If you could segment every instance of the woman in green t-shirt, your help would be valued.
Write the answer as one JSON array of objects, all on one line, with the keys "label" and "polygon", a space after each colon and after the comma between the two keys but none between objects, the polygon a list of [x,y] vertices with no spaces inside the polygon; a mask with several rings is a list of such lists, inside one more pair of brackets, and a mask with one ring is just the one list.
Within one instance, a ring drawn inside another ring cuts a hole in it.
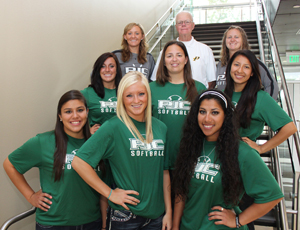
[{"label": "woman in green t-shirt", "polygon": [[[36,229],[77,229],[78,226],[85,229],[100,229],[102,225],[99,202],[100,198],[99,194],[86,184],[72,168],[71,163],[77,151],[90,136],[88,121],[88,111],[85,99],[79,91],[75,90],[71,90],[63,95],[60,99],[57,108],[56,123],[55,130],[39,134],[28,141],[9,155],[4,162],[4,168],[10,178],[14,184],[31,205],[37,208],[36,213]],[[40,177],[41,189],[35,192],[27,182],[23,174],[33,167],[38,167],[40,172]],[[105,227],[106,212],[104,206],[103,219],[103,227]],[[94,169],[100,177],[100,166]]]},{"label": "woman in green t-shirt", "polygon": [[[246,224],[260,217],[266,213],[282,199],[283,195],[278,185],[270,171],[255,150],[250,147],[239,139],[236,112],[229,98],[222,92],[218,90],[206,90],[193,103],[184,125],[179,154],[176,162],[172,187],[175,193],[176,197],[173,220],[173,230],[208,230],[228,229],[224,226],[235,229],[247,229]],[[237,206],[244,191],[256,199],[254,203],[242,213]]]},{"label": "woman in green t-shirt", "polygon": [[107,120],[116,115],[116,111],[117,93],[119,83],[122,77],[122,74],[119,62],[115,54],[107,52],[103,54],[98,58],[94,64],[93,71],[91,77],[91,84],[86,88],[81,91],[84,96],[86,100],[89,111],[89,117],[90,127],[91,134],[94,134],[103,123]]},{"label": "woman in green t-shirt", "polygon": [[[104,196],[108,198],[111,209],[110,227],[115,230],[122,229],[130,230],[141,229],[158,229],[156,230],[166,229],[171,230],[172,212],[170,197],[170,182],[168,162],[168,150],[165,148],[167,127],[160,121],[152,116],[151,107],[151,95],[149,85],[146,78],[142,73],[135,71],[131,71],[124,76],[119,85],[117,99],[117,115],[103,124],[99,129],[79,150],[74,158],[72,165],[78,173],[91,187]],[[109,163],[114,181],[116,185],[116,189],[112,189],[108,186],[98,177],[93,169],[101,159],[106,159]]]},{"label": "woman in green t-shirt", "polygon": [[[162,56],[158,68],[156,81],[150,83],[152,98],[152,104],[153,116],[165,123],[168,128],[167,138],[170,140],[167,147],[170,152],[169,163],[170,170],[174,169],[174,164],[178,153],[181,131],[185,118],[189,111],[191,104],[199,92],[207,88],[201,83],[193,79],[190,63],[187,50],[184,44],[179,41],[170,41],[165,46],[162,52]],[[172,171],[171,172],[171,176],[172,178]]]},{"label": "woman in green t-shirt", "polygon": [[[239,133],[243,141],[256,150],[261,154],[269,151],[277,146],[287,139],[291,135],[297,131],[296,127],[289,116],[285,112],[271,97],[267,92],[261,90],[261,78],[257,59],[254,54],[249,50],[239,50],[234,53],[228,63],[226,70],[226,85],[225,92],[236,106],[239,120]],[[261,145],[256,144],[256,140],[261,134],[266,123],[274,132],[279,131],[272,138]],[[242,210],[250,205],[253,201],[246,193],[240,206]],[[254,224],[252,223],[248,225],[249,229],[254,229]]]},{"label": "woman in green t-shirt", "polygon": [[[245,142],[261,154],[267,152],[280,144],[290,136],[297,131],[296,127],[291,119],[267,93],[261,90],[261,85],[260,72],[259,72],[257,60],[253,52],[246,50],[241,50],[234,53],[227,66],[226,75],[226,87],[224,93],[228,95],[235,105],[238,114],[240,130],[240,135]],[[262,132],[265,123],[274,131],[279,130],[278,133],[262,145],[257,145],[255,142],[258,137]]]}]

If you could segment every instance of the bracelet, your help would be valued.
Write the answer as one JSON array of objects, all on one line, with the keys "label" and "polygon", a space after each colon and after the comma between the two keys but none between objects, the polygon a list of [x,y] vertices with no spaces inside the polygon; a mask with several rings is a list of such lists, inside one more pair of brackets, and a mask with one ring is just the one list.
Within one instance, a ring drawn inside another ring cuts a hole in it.
[{"label": "bracelet", "polygon": [[237,213],[236,218],[236,228],[240,228],[242,226],[239,221],[239,216]]},{"label": "bracelet", "polygon": [[113,190],[111,189],[110,193],[107,199],[109,200],[109,199],[111,195]]}]

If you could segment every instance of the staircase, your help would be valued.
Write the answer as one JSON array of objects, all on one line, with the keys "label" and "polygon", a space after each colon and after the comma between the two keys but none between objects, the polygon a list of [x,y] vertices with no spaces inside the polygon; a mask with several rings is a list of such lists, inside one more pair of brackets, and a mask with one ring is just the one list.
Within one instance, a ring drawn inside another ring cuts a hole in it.
[{"label": "staircase", "polygon": [[198,41],[203,43],[207,45],[212,49],[215,59],[215,60],[217,64],[220,58],[221,45],[224,32],[232,25],[236,25],[242,27],[245,31],[247,35],[248,39],[248,41],[251,47],[251,51],[254,52],[257,57],[259,57],[259,50],[258,39],[257,35],[256,22],[255,21],[252,21],[248,22],[232,22],[228,23],[206,24],[199,24],[195,25],[195,27],[192,33],[192,36]]}]

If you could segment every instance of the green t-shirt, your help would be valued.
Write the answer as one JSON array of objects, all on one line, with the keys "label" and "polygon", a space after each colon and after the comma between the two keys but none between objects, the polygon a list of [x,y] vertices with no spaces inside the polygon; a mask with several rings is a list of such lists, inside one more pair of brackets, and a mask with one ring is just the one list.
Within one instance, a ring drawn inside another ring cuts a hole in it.
[{"label": "green t-shirt", "polygon": [[[257,94],[257,100],[255,106],[254,111],[251,117],[251,122],[249,127],[245,129],[241,127],[239,131],[241,137],[247,137],[253,141],[255,141],[261,134],[263,130],[265,123],[274,131],[276,131],[285,125],[291,122],[292,120],[286,113],[275,101],[267,92],[260,90]],[[236,106],[241,96],[242,92],[233,92],[232,101],[234,104]]]},{"label": "green t-shirt", "polygon": [[[54,160],[53,155],[55,151],[55,138],[54,131],[44,133],[40,134],[30,139],[24,144],[9,155],[8,157],[10,161],[19,173],[23,174],[33,167],[38,167],[40,175],[40,184],[43,192],[50,194],[53,198],[51,199],[52,203],[50,209],[46,212],[38,208],[36,212],[36,221],[41,224],[45,225],[68,226],[80,225],[94,221],[100,218],[100,207],[99,205],[100,197],[98,193],[88,185],[85,182],[73,169],[71,165],[73,158],[77,151],[83,144],[86,140],[82,139],[78,139],[68,136],[68,140],[64,174],[60,181],[54,182],[53,173],[53,164]],[[100,175],[99,169],[97,168],[98,175]]]},{"label": "green t-shirt", "polygon": [[[136,206],[128,204],[127,205],[134,214],[148,218],[155,219],[164,213],[165,208],[164,204],[163,187],[163,170],[168,170],[168,155],[165,149],[167,127],[157,119],[152,117],[153,142],[149,144],[145,144],[134,137],[124,123],[118,117],[114,117],[102,125],[99,129],[80,149],[77,153],[76,156],[82,159],[93,167],[95,167],[101,159],[108,159],[116,186],[121,189],[128,190],[134,190],[139,192],[139,196],[134,196],[141,201]],[[139,122],[133,119],[131,119],[141,134],[145,137],[145,122]],[[110,206],[116,210],[124,210],[124,208],[109,201]]]},{"label": "green t-shirt", "polygon": [[116,115],[116,106],[117,104],[116,89],[110,89],[104,88],[105,90],[105,94],[104,98],[99,97],[92,87],[88,87],[84,89],[81,92],[84,96],[87,102],[87,106],[89,110],[89,114],[88,115],[90,126],[92,126],[96,124],[100,124],[101,125],[107,120]]},{"label": "green t-shirt", "polygon": [[[220,161],[215,161],[215,152],[213,149],[217,142],[209,142],[205,141],[205,157],[202,150],[201,156],[198,159],[194,174],[189,185],[189,192],[181,221],[181,230],[210,230],[233,229],[223,225],[215,225],[213,221],[208,220],[208,214],[213,211],[210,209],[215,206],[221,206],[228,209],[234,208],[235,211],[239,213],[241,212],[237,206],[229,205],[225,205],[223,198],[223,192],[221,179],[222,175]],[[238,160],[245,191],[249,196],[253,197],[256,203],[266,203],[284,197],[275,179],[257,152],[245,143],[240,141]],[[248,229],[247,226],[243,226],[239,229]]]},{"label": "green t-shirt", "polygon": [[[182,127],[184,123],[186,115],[187,115],[190,109],[190,102],[186,100],[186,87],[184,90],[184,84],[173,84],[168,82],[163,86],[159,84],[155,80],[155,82],[150,83],[151,94],[152,98],[152,110],[153,116],[164,122],[168,128],[167,137],[168,141],[167,146],[168,152],[170,153],[169,160],[169,166],[172,171],[178,154],[181,137]],[[195,81],[195,84],[198,92],[206,89],[202,83]]]}]

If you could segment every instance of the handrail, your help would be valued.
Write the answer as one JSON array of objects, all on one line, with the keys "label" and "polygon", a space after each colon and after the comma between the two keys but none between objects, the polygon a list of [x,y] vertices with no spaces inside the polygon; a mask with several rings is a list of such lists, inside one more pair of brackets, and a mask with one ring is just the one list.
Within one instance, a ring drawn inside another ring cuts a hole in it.
[{"label": "handrail", "polygon": [[151,32],[152,31],[157,28],[161,26],[160,25],[164,24],[159,22],[161,21],[161,20],[166,17],[167,14],[171,14],[172,13],[174,9],[173,8],[182,1],[184,0],[178,0],[174,2],[168,9],[159,19],[151,28],[146,34],[145,36],[147,39],[148,40],[149,40],[148,36]]},{"label": "handrail", "polygon": [[261,29],[259,17],[258,10],[258,6],[256,1],[254,1],[254,3],[256,11],[256,22],[257,32],[258,40],[260,55],[260,59],[264,64],[265,62],[265,55],[264,50],[262,37],[261,33]]},{"label": "handrail", "polygon": [[[281,62],[278,51],[276,42],[274,36],[270,21],[268,16],[266,6],[264,0],[260,0],[262,4],[263,9],[265,13],[266,21],[266,27],[267,29],[272,42],[275,56],[280,74],[281,78],[281,85],[283,89],[285,95],[288,112],[289,115],[292,119],[295,125],[296,125],[296,121],[293,109],[292,110],[292,105],[289,92],[286,81]],[[297,154],[300,161],[300,148],[299,133],[295,132],[293,135],[297,152]]]},{"label": "handrail", "polygon": [[[176,19],[177,18],[173,18],[171,22],[165,29],[154,44],[149,50],[148,52],[151,53],[154,49],[156,46],[164,36],[165,34],[172,25],[173,23]],[[180,12],[185,8],[186,4],[185,4],[180,8],[179,12]]]},{"label": "handrail", "polygon": [[[280,165],[280,161],[278,151],[278,146],[273,150],[274,156],[274,161],[276,176],[277,181],[282,191],[283,191],[282,173],[281,170]],[[286,211],[285,199],[283,196],[283,198],[280,202],[280,206],[279,213],[281,218],[283,230],[287,230],[289,229],[288,224],[287,214]],[[272,136],[274,136],[274,132],[272,132]]]},{"label": "handrail", "polygon": [[36,211],[36,207],[33,206],[32,208],[13,217],[9,219],[1,226],[0,230],[7,230],[10,226],[11,225],[18,221],[19,221],[35,213]]}]

